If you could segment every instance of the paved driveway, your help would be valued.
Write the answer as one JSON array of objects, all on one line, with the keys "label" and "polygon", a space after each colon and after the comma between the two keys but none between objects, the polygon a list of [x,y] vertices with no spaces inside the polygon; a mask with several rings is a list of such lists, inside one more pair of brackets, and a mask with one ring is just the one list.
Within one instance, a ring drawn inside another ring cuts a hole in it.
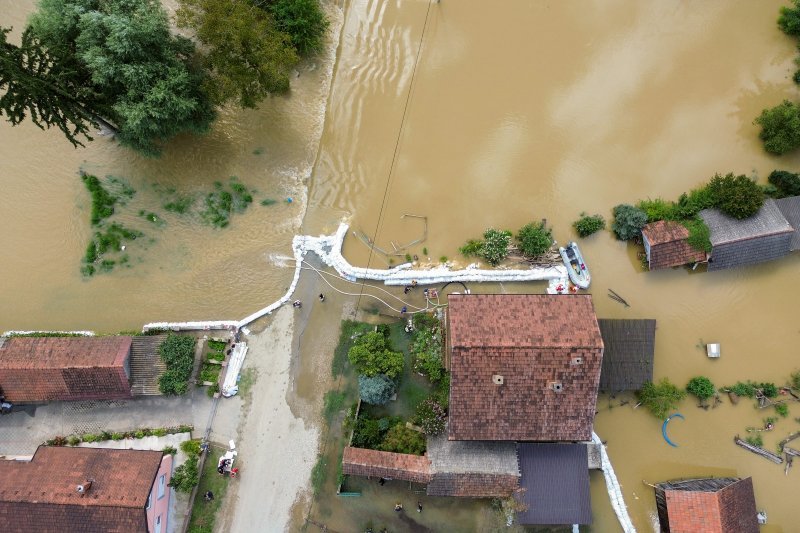
[{"label": "paved driveway", "polygon": [[204,388],[192,388],[186,397],[170,397],[154,396],[125,400],[73,402],[57,402],[35,407],[15,408],[15,412],[0,416],[0,455],[31,455],[41,443],[58,435],[66,436],[81,433],[98,433],[102,431],[126,431],[144,427],[155,428],[190,424],[195,426],[195,436],[201,436],[207,423],[212,401],[207,396]]}]

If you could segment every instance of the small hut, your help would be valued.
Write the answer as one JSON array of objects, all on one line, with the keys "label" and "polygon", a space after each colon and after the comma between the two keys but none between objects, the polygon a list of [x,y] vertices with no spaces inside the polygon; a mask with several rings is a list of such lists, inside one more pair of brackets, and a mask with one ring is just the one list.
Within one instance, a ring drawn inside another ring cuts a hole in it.
[{"label": "small hut", "polygon": [[678,222],[670,221],[657,221],[644,226],[642,234],[649,270],[656,270],[704,261],[707,259],[704,251],[693,248],[688,242],[689,233],[687,228]]},{"label": "small hut", "polygon": [[655,496],[661,531],[665,533],[759,533],[759,528],[752,482],[752,478],[703,478],[663,482],[655,485]]}]

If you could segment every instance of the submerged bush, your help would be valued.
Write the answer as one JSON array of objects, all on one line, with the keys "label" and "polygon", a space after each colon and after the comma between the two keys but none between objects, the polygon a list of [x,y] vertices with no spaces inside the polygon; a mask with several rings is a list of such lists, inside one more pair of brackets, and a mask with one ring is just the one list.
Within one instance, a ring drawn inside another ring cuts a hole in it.
[{"label": "submerged bush", "polygon": [[605,229],[606,225],[605,219],[600,214],[592,215],[586,215],[585,213],[581,213],[581,217],[573,223],[573,227],[581,238],[587,237],[601,230]]},{"label": "submerged bush", "polygon": [[546,228],[543,222],[537,223],[530,223],[522,227],[519,231],[516,237],[519,249],[525,257],[536,257],[543,254],[549,250],[553,243],[552,235],[550,230]]},{"label": "submerged bush", "polygon": [[800,37],[800,0],[792,0],[794,7],[781,6],[780,11],[780,15],[777,22],[780,29],[789,36]]},{"label": "submerged bush", "polygon": [[640,233],[642,228],[647,224],[648,220],[647,214],[643,211],[631,205],[625,204],[621,204],[614,207],[613,211],[614,217],[614,221],[612,225],[612,229],[620,240],[629,240],[637,237]]},{"label": "submerged bush", "polygon": [[507,257],[512,233],[509,231],[503,231],[490,228],[484,234],[484,239],[480,254],[487,262],[493,266],[498,265],[501,261]]},{"label": "submerged bush", "polygon": [[89,192],[92,200],[91,219],[91,224],[94,226],[98,225],[105,219],[111,216],[114,212],[114,206],[116,202],[116,198],[107,191],[96,176],[83,173],[81,179]]},{"label": "submerged bush", "polygon": [[637,207],[646,213],[647,217],[647,223],[662,220],[674,220],[676,217],[675,203],[658,198],[654,200],[649,199],[640,201]]},{"label": "submerged bush", "polygon": [[715,387],[709,378],[702,376],[691,378],[686,387],[687,392],[697,397],[702,401],[704,401],[712,397],[716,391]]},{"label": "submerged bush", "polygon": [[666,378],[663,378],[657,385],[647,381],[638,392],[637,396],[641,404],[659,419],[665,419],[670,411],[675,410],[679,402],[685,397],[686,393],[679,389]]},{"label": "submerged bush", "polygon": [[793,150],[800,146],[800,106],[785,99],[781,104],[772,108],[763,110],[760,116],[755,119],[754,123],[760,125],[762,129],[759,136],[764,143],[765,150],[770,153],[780,155]]},{"label": "submerged bush", "polygon": [[275,0],[269,7],[269,11],[273,15],[276,27],[281,31],[289,35],[292,45],[298,53],[303,56],[318,52],[322,49],[323,41],[329,22],[322,9],[318,0]]},{"label": "submerged bush", "polygon": [[786,171],[774,170],[776,171],[771,172],[768,178],[768,182],[776,188],[780,192],[782,196],[793,196],[800,195],[800,174],[793,173]]}]

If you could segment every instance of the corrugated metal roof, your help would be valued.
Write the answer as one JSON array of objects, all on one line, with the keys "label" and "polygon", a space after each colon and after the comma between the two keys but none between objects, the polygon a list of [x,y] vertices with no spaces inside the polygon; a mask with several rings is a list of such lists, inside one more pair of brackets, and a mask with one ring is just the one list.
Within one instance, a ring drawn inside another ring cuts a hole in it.
[{"label": "corrugated metal roof", "polygon": [[800,196],[795,196],[779,199],[775,201],[780,211],[787,220],[794,230],[794,234],[790,243],[790,250],[793,251],[800,250]]},{"label": "corrugated metal roof", "polygon": [[590,524],[592,519],[590,499],[587,449],[585,444],[553,444],[519,443],[518,450],[520,468],[522,473],[521,486],[524,490],[521,497],[528,510],[518,514],[519,522],[524,525],[553,525]]},{"label": "corrugated metal roof", "polygon": [[640,389],[646,381],[652,381],[656,322],[654,319],[597,319],[605,347],[602,364],[599,389],[602,391],[617,392]]},{"label": "corrugated metal roof", "polygon": [[748,218],[740,220],[724,214],[717,209],[705,209],[699,213],[709,228],[712,246],[776,234],[792,232],[792,227],[781,212],[773,199],[767,199],[761,209],[754,215]]}]

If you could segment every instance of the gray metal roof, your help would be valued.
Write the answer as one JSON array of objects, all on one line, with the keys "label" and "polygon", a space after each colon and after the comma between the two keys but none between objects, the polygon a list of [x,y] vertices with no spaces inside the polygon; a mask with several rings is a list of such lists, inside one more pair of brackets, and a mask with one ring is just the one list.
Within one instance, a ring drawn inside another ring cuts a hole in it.
[{"label": "gray metal roof", "polygon": [[428,436],[427,441],[427,455],[431,462],[432,472],[437,473],[479,473],[519,475],[519,468],[515,442],[501,441],[449,441],[445,434],[438,436]]},{"label": "gray metal roof", "polygon": [[724,214],[717,209],[706,209],[700,212],[700,215],[710,230],[710,238],[712,246],[770,235],[792,232],[793,228],[781,212],[773,199],[766,199],[761,209],[754,215],[746,219],[739,220]]},{"label": "gray metal roof", "polygon": [[518,513],[519,522],[524,525],[549,525],[590,524],[592,517],[591,513],[587,448],[585,444],[560,444],[518,443],[519,464],[522,474],[520,486],[525,489],[522,493],[522,499],[528,510]]},{"label": "gray metal roof", "polygon": [[601,391],[617,392],[633,390],[638,390],[647,381],[652,381],[653,373],[654,350],[656,321],[652,319],[598,319],[598,323],[604,343],[604,349],[599,387]]},{"label": "gray metal roof", "polygon": [[790,243],[790,251],[795,251],[800,249],[800,196],[795,196],[775,200],[777,206],[794,230],[794,234]]}]

